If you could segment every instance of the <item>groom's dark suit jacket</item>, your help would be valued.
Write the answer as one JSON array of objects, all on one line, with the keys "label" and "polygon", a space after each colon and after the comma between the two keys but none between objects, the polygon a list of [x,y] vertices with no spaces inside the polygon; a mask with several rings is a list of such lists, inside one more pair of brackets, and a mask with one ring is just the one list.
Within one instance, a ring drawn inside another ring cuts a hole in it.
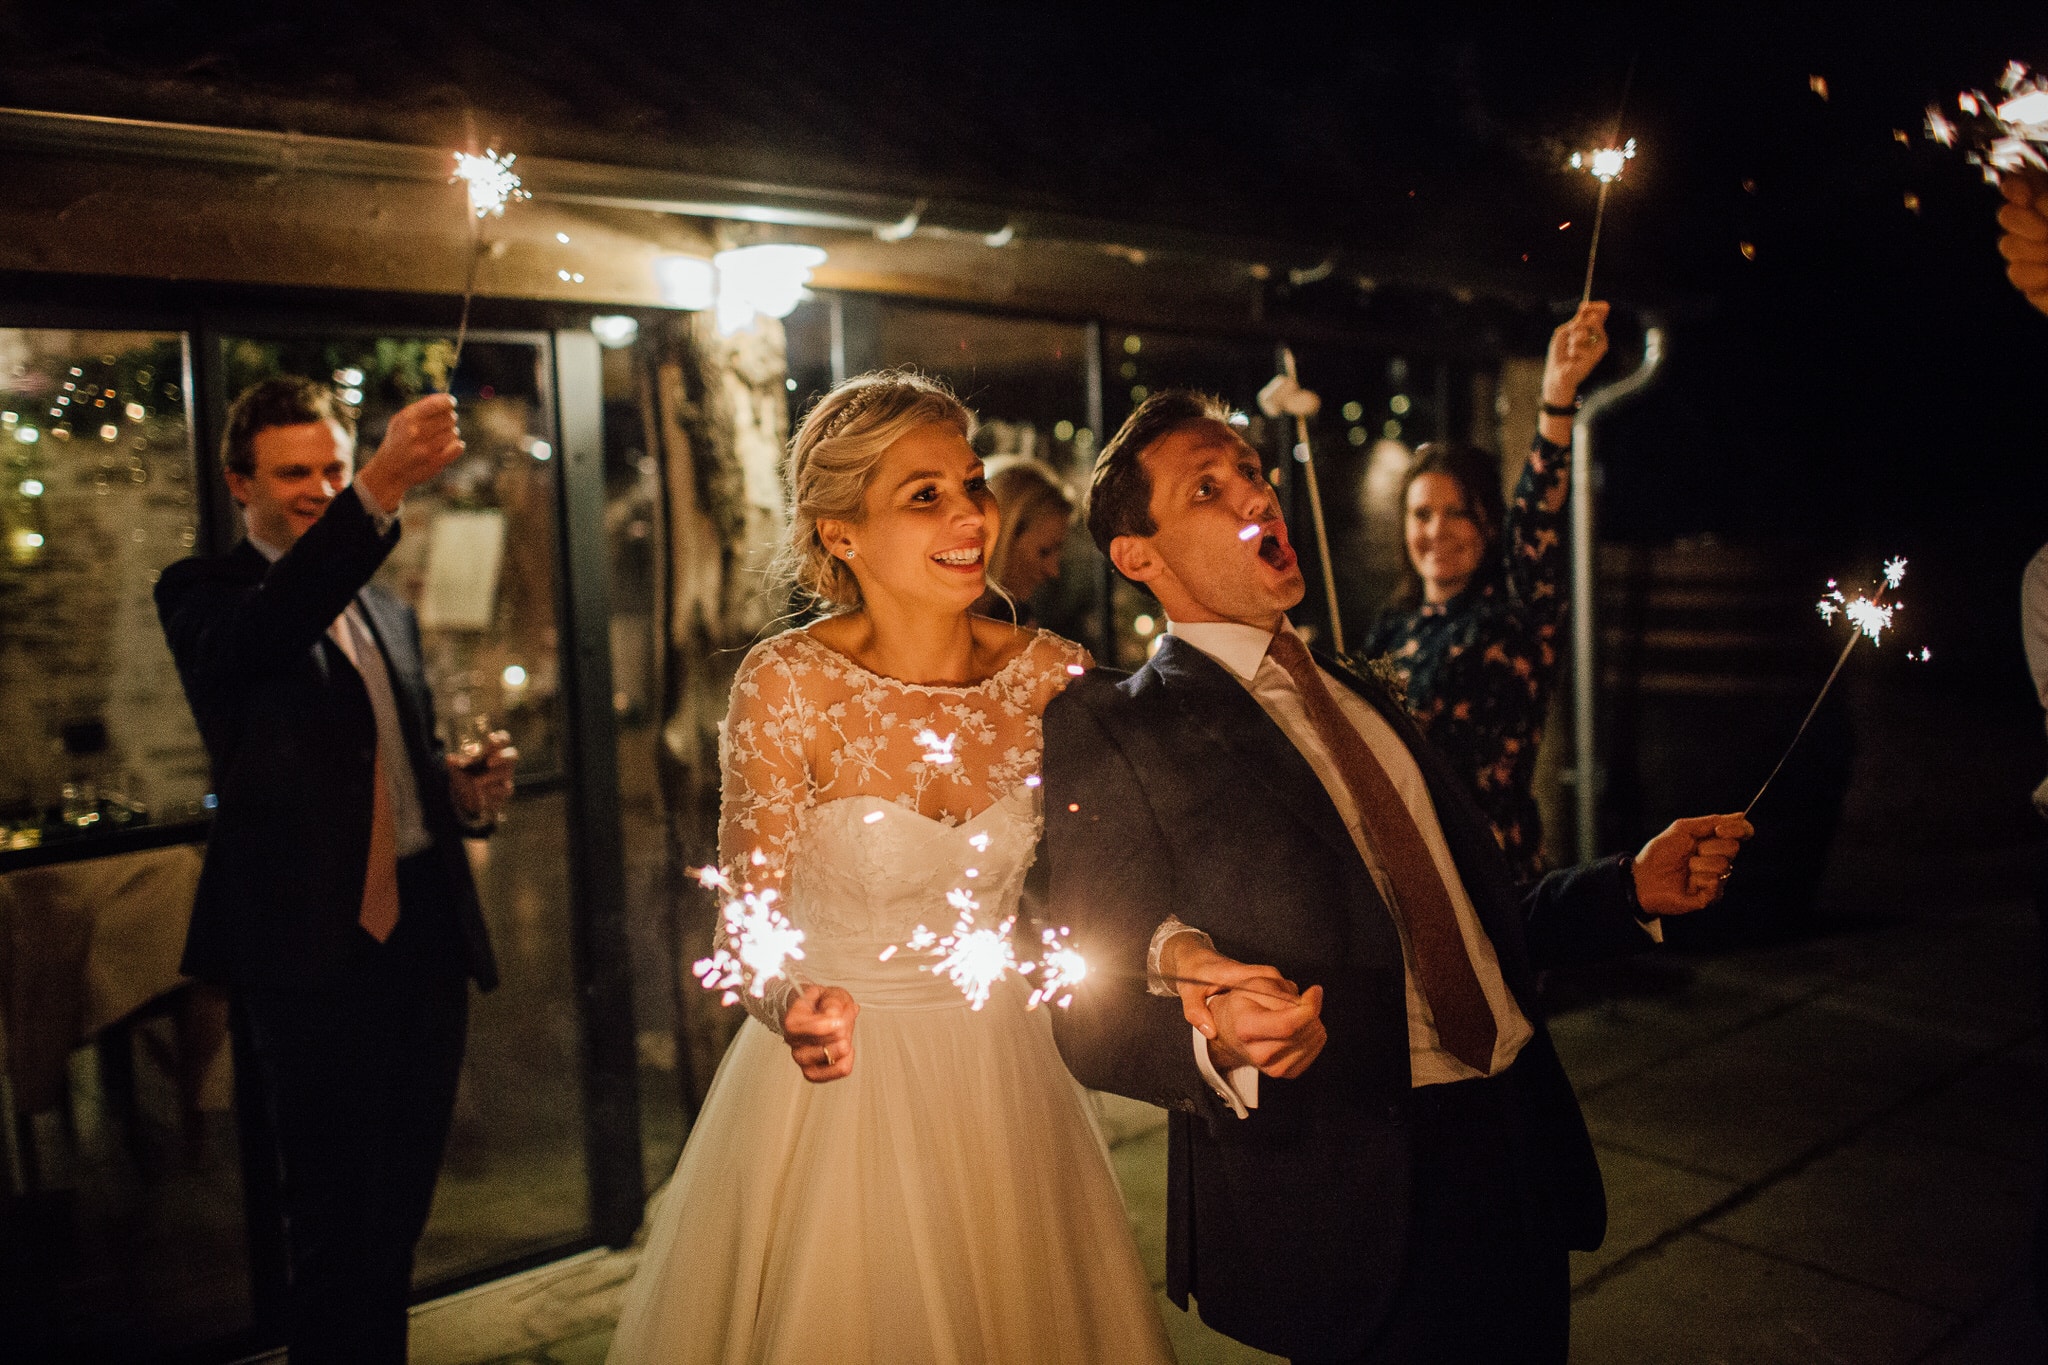
[{"label": "groom's dark suit jacket", "polygon": [[[1183,1307],[1193,1292],[1209,1325],[1279,1355],[1341,1358],[1362,1350],[1392,1304],[1404,1262],[1410,1207],[1410,1065],[1402,955],[1396,926],[1337,811],[1309,764],[1236,678],[1188,643],[1168,635],[1153,660],[1131,677],[1099,669],[1078,680],[1044,712],[1045,834],[1033,880],[1050,922],[1068,924],[1091,959],[1091,980],[1053,1020],[1064,1057],[1082,1083],[1169,1108],[1168,1290]],[[1417,759],[1466,889],[1497,952],[1504,980],[1536,1031],[1505,1076],[1513,1131],[1503,1135],[1544,1232],[1571,1247],[1597,1247],[1605,1230],[1604,1189],[1582,1117],[1541,1019],[1533,985],[1536,968],[1642,948],[1629,872],[1618,858],[1551,875],[1521,900],[1488,825],[1458,778],[1390,698],[1326,659],[1319,661],[1383,714]],[[1146,951],[1155,929],[1169,914],[1211,934],[1224,955],[1274,966],[1299,985],[1323,985],[1327,1047],[1299,1079],[1259,1078],[1259,1107],[1240,1121],[1201,1077],[1178,999],[1146,994]]]},{"label": "groom's dark suit jacket", "polygon": [[353,490],[347,490],[275,565],[245,540],[224,555],[187,558],[166,568],[154,592],[163,626],[211,762],[218,803],[185,947],[184,972],[229,987],[330,988],[343,983],[356,945],[370,834],[377,725],[361,677],[326,631],[353,598],[385,658],[417,783],[425,825],[442,866],[466,971],[488,990],[497,974],[433,725],[433,711],[413,611],[370,579],[398,540],[397,526],[382,535]]}]

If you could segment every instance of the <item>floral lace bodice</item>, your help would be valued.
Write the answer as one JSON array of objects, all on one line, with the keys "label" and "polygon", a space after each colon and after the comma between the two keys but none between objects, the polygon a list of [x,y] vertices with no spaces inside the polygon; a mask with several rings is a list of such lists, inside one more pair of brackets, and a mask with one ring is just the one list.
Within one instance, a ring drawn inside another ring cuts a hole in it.
[{"label": "floral lace bodice", "polygon": [[[882,677],[798,628],[756,645],[739,667],[721,737],[720,860],[728,869],[747,867],[757,849],[767,860],[763,876],[785,875],[787,914],[807,935],[804,979],[834,980],[817,969],[832,960],[872,962],[875,947],[906,935],[915,923],[950,923],[946,889],[969,886],[994,915],[1015,901],[1037,840],[1041,715],[1047,702],[1091,662],[1083,648],[1043,630],[989,679],[966,686],[920,686]],[[773,1027],[788,1003],[786,989],[748,1006]]]}]

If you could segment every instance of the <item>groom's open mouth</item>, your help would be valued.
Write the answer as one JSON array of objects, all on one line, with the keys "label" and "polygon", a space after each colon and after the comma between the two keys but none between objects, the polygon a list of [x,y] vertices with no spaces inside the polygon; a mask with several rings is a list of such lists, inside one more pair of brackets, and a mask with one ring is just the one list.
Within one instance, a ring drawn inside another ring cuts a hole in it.
[{"label": "groom's open mouth", "polygon": [[1293,571],[1297,565],[1296,555],[1286,540],[1284,524],[1276,522],[1272,529],[1265,531],[1260,537],[1256,553],[1258,558],[1276,572],[1283,574]]}]

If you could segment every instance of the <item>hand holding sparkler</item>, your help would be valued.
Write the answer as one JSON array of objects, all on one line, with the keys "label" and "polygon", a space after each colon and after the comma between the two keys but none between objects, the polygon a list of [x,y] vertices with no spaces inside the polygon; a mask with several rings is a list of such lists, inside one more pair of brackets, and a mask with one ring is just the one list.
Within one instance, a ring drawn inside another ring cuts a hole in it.
[{"label": "hand holding sparkler", "polygon": [[1999,186],[2007,202],[1997,216],[2003,232],[1998,245],[2006,262],[2008,279],[2036,309],[2048,315],[2048,176],[2031,170],[2004,175]]},{"label": "hand holding sparkler", "polygon": [[1605,325],[1611,306],[1603,300],[1580,304],[1572,317],[1554,331],[1548,347],[1541,391],[1544,410],[1538,422],[1545,440],[1554,445],[1569,446],[1572,440],[1570,411],[1575,408],[1580,388],[1609,350]]},{"label": "hand holding sparkler", "polygon": [[1290,1079],[1303,1073],[1318,1056],[1328,1038],[1319,1016],[1323,993],[1320,985],[1300,991],[1270,966],[1243,964],[1225,956],[1189,933],[1169,939],[1161,953],[1161,973],[1173,983],[1182,1001],[1184,1018],[1209,1040],[1212,1059],[1223,1070],[1247,1064],[1276,1079]]},{"label": "hand holding sparkler", "polygon": [[362,466],[355,479],[387,514],[398,512],[408,491],[436,477],[464,454],[453,397],[445,393],[428,395],[400,409],[389,419],[384,438],[373,457]]},{"label": "hand holding sparkler", "polygon": [[1645,913],[1659,916],[1680,915],[1705,908],[1719,898],[1743,841],[1754,835],[1754,829],[1741,813],[1695,817],[1677,821],[1647,842],[1633,860],[1632,871],[1638,904]]},{"label": "hand holding sparkler", "polygon": [[854,1066],[853,1032],[860,1006],[845,989],[835,986],[803,985],[783,1017],[783,1037],[807,1082],[823,1083],[849,1076]]}]

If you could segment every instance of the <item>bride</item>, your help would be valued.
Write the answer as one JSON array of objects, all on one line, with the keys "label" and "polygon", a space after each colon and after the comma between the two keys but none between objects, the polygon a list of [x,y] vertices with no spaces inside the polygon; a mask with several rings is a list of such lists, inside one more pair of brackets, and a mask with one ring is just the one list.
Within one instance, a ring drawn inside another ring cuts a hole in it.
[{"label": "bride", "polygon": [[724,733],[720,855],[725,866],[783,876],[784,910],[807,937],[797,979],[752,999],[658,1209],[611,1348],[611,1362],[876,1362],[1163,1362],[1172,1358],[1086,1098],[1058,1058],[1045,1010],[1025,1011],[1025,990],[1011,977],[979,1011],[917,951],[882,955],[923,923],[944,934],[955,922],[948,892],[967,891],[985,927],[1015,911],[1039,833],[1040,714],[1088,657],[1064,639],[972,615],[999,516],[970,443],[972,415],[936,381],[904,372],[850,379],[817,403],[792,443],[790,560],[796,583],[833,613],[757,645],[739,667]]}]

